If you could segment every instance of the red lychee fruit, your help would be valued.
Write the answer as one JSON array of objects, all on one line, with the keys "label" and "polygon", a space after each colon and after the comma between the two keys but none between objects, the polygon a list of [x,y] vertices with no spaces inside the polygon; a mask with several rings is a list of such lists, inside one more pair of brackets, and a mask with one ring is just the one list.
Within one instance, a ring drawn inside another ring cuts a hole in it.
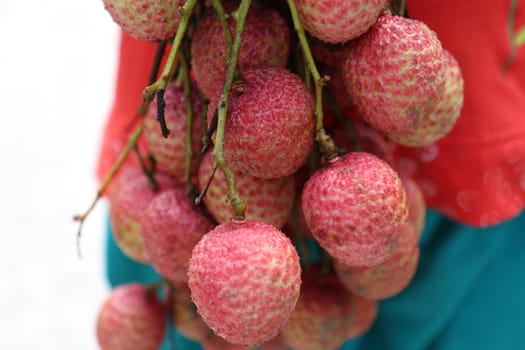
[{"label": "red lychee fruit", "polygon": [[405,176],[401,176],[401,180],[402,180],[406,190],[407,194],[409,209],[409,217],[408,221],[412,226],[417,237],[420,237],[423,231],[425,222],[426,212],[426,206],[424,196],[422,191],[418,184],[414,180],[409,177]]},{"label": "red lychee fruit", "polygon": [[346,87],[362,117],[375,128],[384,132],[403,132],[416,128],[421,119],[433,111],[443,92],[445,76],[442,46],[435,33],[420,21],[392,15],[385,11],[368,32],[349,44],[343,66],[343,72]]},{"label": "red lychee fruit", "polygon": [[[290,49],[289,38],[289,31],[287,23],[277,11],[261,6],[256,5],[251,7],[247,16],[244,29],[238,63],[238,65],[242,74],[246,68],[260,66],[286,66]],[[191,63],[198,86],[205,96],[210,99],[214,97],[217,91],[222,91],[225,75],[225,61],[226,41],[224,33],[214,10],[209,8],[200,21],[194,34],[191,46]],[[229,21],[232,36],[235,32],[235,24],[234,17],[230,14]],[[235,7],[233,2],[228,2],[224,4],[226,10],[234,11]]]},{"label": "red lychee fruit", "polygon": [[103,0],[105,8],[110,14],[113,19],[123,30],[136,39],[151,42],[164,40],[174,35],[177,30],[181,15],[180,7],[184,6],[185,0]]},{"label": "red lychee fruit", "polygon": [[[273,225],[280,229],[286,223],[292,210],[295,192],[295,184],[293,175],[276,179],[263,179],[252,177],[241,172],[234,172],[235,178],[236,186],[240,196],[245,201],[247,206],[246,213],[246,219],[260,221]],[[232,208],[227,199],[227,186],[226,179],[222,171],[218,169],[215,174],[204,199],[207,208],[211,215],[220,223],[225,223],[231,220],[234,213]],[[208,180],[213,164],[213,157],[211,153],[207,153],[204,157],[200,165],[198,176],[200,188],[202,189]]]},{"label": "red lychee fruit", "polygon": [[158,299],[155,293],[149,293],[144,285],[137,284],[125,284],[114,289],[99,311],[96,327],[97,336],[100,347],[104,350],[157,350],[161,345],[165,331],[166,320],[165,317],[165,309]]},{"label": "red lychee fruit", "polygon": [[111,195],[110,219],[113,236],[117,244],[124,254],[130,258],[138,262],[146,263],[147,259],[144,255],[142,237],[140,232],[142,223],[143,214],[152,199],[159,193],[165,190],[176,186],[176,182],[166,175],[159,173],[154,176],[159,188],[153,189],[147,178],[141,171],[136,171],[119,178],[119,183],[116,183]]},{"label": "red lychee fruit", "polygon": [[288,319],[296,303],[299,293],[301,281],[301,273],[298,254],[289,239],[281,232],[271,225],[256,221],[232,222],[217,226],[213,231],[204,236],[194,249],[189,265],[189,285],[192,297],[200,314],[207,324],[217,335],[234,344],[250,346],[263,343],[275,337]]},{"label": "red lychee fruit", "polygon": [[196,208],[188,195],[184,186],[180,184],[155,196],[150,202],[143,215],[141,229],[144,254],[148,263],[152,265],[157,272],[175,283],[179,284],[187,281],[187,275],[188,263],[193,249],[202,236],[213,229],[214,225]]},{"label": "red lychee fruit", "polygon": [[[150,153],[155,157],[157,169],[170,175],[182,181],[185,173],[185,161],[186,111],[185,98],[183,89],[173,82],[167,85],[164,96],[165,102],[165,117],[167,126],[170,132],[167,138],[163,138],[158,121],[156,120],[158,113],[156,99],[149,105],[148,112],[144,119],[144,136]],[[200,151],[200,140],[203,133],[202,108],[198,94],[194,93],[192,95],[193,116],[192,131],[192,152],[193,152],[191,172],[192,174],[196,172],[198,163],[198,155]]]},{"label": "red lychee fruit", "polygon": [[377,307],[375,302],[366,301],[351,295],[337,279],[335,275],[320,276],[318,268],[314,268],[303,274],[303,282],[299,299],[289,320],[281,332],[286,343],[294,349],[309,350],[329,350],[338,349],[348,337],[349,333],[354,333],[354,321],[363,319],[363,316],[357,315],[354,311],[362,311],[366,313],[368,319],[370,312],[365,308],[360,307],[355,303],[364,303],[371,306],[368,308],[374,311],[373,316],[368,325],[369,328],[374,320]]},{"label": "red lychee fruit", "polygon": [[422,118],[417,127],[406,132],[388,134],[391,139],[400,144],[413,147],[421,147],[429,145],[445,137],[452,129],[460,115],[463,104],[463,86],[464,84],[460,68],[457,61],[448,51],[444,50],[445,74],[445,85],[443,94],[432,112]]},{"label": "red lychee fruit", "polygon": [[418,238],[411,224],[407,223],[400,231],[396,252],[386,261],[378,265],[370,267],[351,267],[338,263],[334,264],[339,278],[346,287],[353,293],[367,299],[378,300],[389,298],[398,294],[407,287],[415,274],[419,257]]},{"label": "red lychee fruit", "polygon": [[[268,179],[284,177],[292,174],[305,162],[313,146],[314,137],[313,98],[307,87],[298,76],[284,68],[276,67],[248,69],[243,72],[244,81],[233,88],[225,131],[224,144],[224,157],[232,170],[245,173],[250,176]],[[207,121],[211,121],[217,107],[218,95],[210,104]],[[236,93],[240,88],[243,93]]]},{"label": "red lychee fruit", "polygon": [[297,0],[296,3],[299,16],[304,27],[311,35],[323,41],[334,44],[338,43],[342,43],[355,38],[366,32],[376,21],[384,5],[384,0],[347,0],[343,1],[335,0]]},{"label": "red lychee fruit", "polygon": [[408,221],[408,205],[406,192],[402,183],[396,172],[385,162],[370,153],[362,152],[346,153],[346,155],[314,173],[304,187],[301,204],[305,217],[314,237],[329,254],[347,265],[356,266],[373,266],[386,261],[395,251],[397,234],[401,226]]}]

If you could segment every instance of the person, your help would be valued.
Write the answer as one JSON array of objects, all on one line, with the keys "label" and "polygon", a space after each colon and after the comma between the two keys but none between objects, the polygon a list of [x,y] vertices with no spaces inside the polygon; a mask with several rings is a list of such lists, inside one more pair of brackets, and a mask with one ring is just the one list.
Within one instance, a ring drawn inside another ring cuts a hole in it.
[{"label": "person", "polygon": [[[398,163],[421,185],[428,207],[425,227],[420,244],[420,260],[416,275],[407,289],[397,296],[380,303],[378,317],[370,331],[360,338],[348,341],[343,350],[370,349],[515,349],[524,347],[525,315],[525,215],[523,211],[525,200],[525,45],[512,48],[511,40],[518,29],[525,26],[525,6],[514,1],[492,1],[460,2],[449,0],[406,1],[410,17],[424,22],[437,33],[443,45],[458,60],[464,79],[464,106],[456,125],[447,137],[430,146],[415,149],[399,148]],[[135,113],[142,89],[147,85],[148,71],[155,52],[155,45],[137,41],[123,34],[120,45],[120,55],[115,102],[105,130],[98,171],[100,178],[106,173],[127,140],[126,129]],[[131,281],[152,282],[158,278],[150,267],[132,262],[121,254],[109,233],[106,253],[108,279],[112,286]],[[177,349],[199,349],[199,344],[188,342],[175,333]]]}]

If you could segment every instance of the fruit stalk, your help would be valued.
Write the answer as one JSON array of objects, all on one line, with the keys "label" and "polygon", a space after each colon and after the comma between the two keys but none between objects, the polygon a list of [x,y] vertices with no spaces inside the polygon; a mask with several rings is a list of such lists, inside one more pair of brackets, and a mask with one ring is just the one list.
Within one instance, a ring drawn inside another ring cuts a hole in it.
[{"label": "fruit stalk", "polygon": [[172,46],[160,77],[156,81],[145,88],[142,94],[143,100],[147,103],[152,101],[157,91],[165,89],[173,72],[175,65],[175,61],[180,47],[184,38],[192,12],[198,0],[188,0],[181,9],[182,15],[178,28],[173,40]]},{"label": "fruit stalk", "polygon": [[150,155],[150,157],[149,157],[152,161],[151,165],[148,167],[139,149],[137,144],[133,145],[133,150],[136,155],[142,171],[146,176],[151,187],[154,190],[158,189],[158,184],[154,177],[155,171],[155,162],[154,157]]},{"label": "fruit stalk", "polygon": [[246,205],[240,196],[236,189],[234,175],[224,159],[224,135],[227,113],[229,106],[229,99],[235,75],[241,44],[245,21],[251,4],[251,0],[242,0],[237,10],[234,14],[236,25],[235,36],[232,45],[229,58],[227,64],[225,80],[222,93],[218,103],[218,117],[215,146],[213,151],[214,161],[214,168],[220,167],[225,176],[228,187],[228,197],[234,210],[234,219],[239,220],[244,220],[245,216]]},{"label": "fruit stalk", "polygon": [[406,0],[399,0],[394,2],[393,9],[394,13],[395,13],[400,16],[404,17],[405,16],[406,8]]},{"label": "fruit stalk", "polygon": [[337,149],[331,137],[326,132],[323,126],[322,89],[329,79],[329,77],[321,77],[316,65],[307,40],[305,32],[299,17],[295,0],[287,0],[295,30],[296,30],[306,64],[315,82],[315,106],[316,128],[316,140],[319,144],[323,154],[330,160],[335,158],[338,156]]},{"label": "fruit stalk", "polygon": [[191,181],[191,166],[193,154],[192,145],[193,115],[194,114],[192,102],[192,91],[189,73],[189,67],[187,50],[182,49],[180,53],[180,72],[183,82],[186,112],[186,122],[185,145],[185,161],[184,182],[189,193],[193,192],[193,185]]},{"label": "fruit stalk", "polygon": [[216,11],[217,17],[223,29],[225,37],[226,42],[225,61],[229,58],[231,54],[231,49],[233,45],[233,39],[232,35],[224,9],[220,0],[212,0],[212,5]]}]

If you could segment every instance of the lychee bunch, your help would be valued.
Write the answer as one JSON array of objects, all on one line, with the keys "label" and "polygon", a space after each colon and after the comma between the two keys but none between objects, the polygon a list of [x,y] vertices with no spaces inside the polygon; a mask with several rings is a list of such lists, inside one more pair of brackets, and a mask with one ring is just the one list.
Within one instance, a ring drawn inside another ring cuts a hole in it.
[{"label": "lychee bunch", "polygon": [[416,20],[392,15],[388,12],[384,12],[373,26],[362,36],[348,44],[347,53],[343,65],[343,72],[346,87],[362,117],[375,128],[387,133],[398,133],[407,132],[416,128],[422,119],[432,112],[443,94],[445,78],[445,66],[442,46],[435,33],[424,23]]},{"label": "lychee bunch", "polygon": [[189,265],[189,279],[188,284],[199,313],[211,329],[230,343],[242,345],[255,345],[267,341],[276,336],[289,317],[295,306],[299,293],[301,278],[301,272],[298,255],[290,241],[284,234],[271,225],[255,221],[232,222],[218,226],[203,237],[194,249]]},{"label": "lychee bunch", "polygon": [[[241,172],[235,172],[236,185],[240,196],[247,202],[246,219],[261,221],[275,226],[280,229],[287,221],[290,215],[292,209],[295,192],[295,184],[294,177],[290,175],[282,178],[274,179],[263,179],[252,177]],[[234,213],[232,208],[227,199],[227,184],[225,176],[221,171],[217,171],[215,174],[204,198],[204,202],[208,210],[215,219],[220,223],[226,223],[232,218]],[[198,176],[200,188],[202,189],[206,183],[210,174],[213,164],[213,157],[211,153],[207,153],[202,160],[200,166]]]},{"label": "lychee bunch", "polygon": [[178,184],[173,188],[165,191],[155,196],[150,202],[143,215],[141,229],[141,233],[143,244],[143,250],[147,261],[162,275],[168,279],[179,284],[187,281],[188,263],[193,249],[202,236],[213,228],[213,224],[195,207],[186,192],[186,188],[182,184]]},{"label": "lychee bunch", "polygon": [[102,350],[157,350],[162,342],[165,331],[166,320],[165,315],[165,309],[158,299],[155,293],[149,292],[145,286],[133,283],[120,286],[114,289],[99,311],[96,327],[97,339]]},{"label": "lychee bunch", "polygon": [[[186,110],[184,90],[175,81],[169,83],[166,88],[164,94],[165,110],[165,118],[167,126],[170,132],[167,138],[163,137],[157,120],[158,112],[156,99],[150,103],[147,113],[144,119],[144,135],[149,151],[155,158],[157,169],[174,177],[182,181],[185,173],[185,153],[186,119],[187,115]],[[202,106],[197,94],[193,92],[192,97],[193,120],[192,123],[192,154],[191,173],[195,173],[198,165],[198,156],[200,149],[200,140],[203,132],[202,113]]]},{"label": "lychee bunch", "polygon": [[302,195],[302,207],[306,221],[314,237],[329,254],[347,265],[356,266],[373,266],[385,261],[395,252],[397,235],[401,226],[408,221],[408,205],[406,192],[402,183],[396,172],[386,163],[375,156],[365,152],[353,152],[346,155],[314,173],[305,185]]},{"label": "lychee bunch", "polygon": [[[230,100],[230,106],[226,123],[224,143],[224,157],[232,170],[245,173],[251,176],[267,179],[284,177],[292,174],[305,162],[313,146],[314,137],[313,98],[307,87],[298,76],[281,67],[261,67],[243,71],[244,81],[235,85]],[[208,115],[209,123],[217,107],[218,96],[210,104]]]},{"label": "lychee bunch", "polygon": [[[260,5],[251,7],[247,17],[243,33],[243,39],[239,55],[238,66],[241,72],[250,67],[267,66],[286,66],[290,49],[289,36],[289,30],[286,22],[278,12]],[[191,46],[191,61],[196,81],[203,94],[210,99],[214,97],[217,91],[221,91],[225,76],[225,64],[226,41],[222,27],[213,9],[209,9],[200,21],[194,34]],[[233,16],[229,16],[230,31],[234,34],[235,22]],[[224,4],[226,10],[234,10],[235,2],[229,1]]]},{"label": "lychee bunch", "polygon": [[166,175],[159,173],[154,176],[159,188],[154,188],[145,175],[141,171],[137,170],[129,173],[119,179],[119,183],[116,183],[111,196],[110,219],[113,236],[118,246],[125,255],[138,262],[147,263],[147,260],[144,254],[141,232],[142,221],[145,210],[152,199],[159,193],[172,187],[176,186],[176,182]]},{"label": "lychee bunch", "polygon": [[400,144],[413,147],[421,147],[429,145],[441,139],[451,131],[459,116],[463,105],[463,80],[460,67],[458,63],[450,52],[444,49],[445,79],[444,91],[433,111],[423,118],[415,129],[411,129],[405,132],[395,133],[388,134],[391,139]]},{"label": "lychee bunch", "polygon": [[296,3],[299,16],[304,27],[310,34],[319,39],[326,42],[335,44],[344,42],[356,38],[367,31],[369,27],[375,23],[384,5],[384,0],[297,0]]},{"label": "lychee bunch", "polygon": [[114,20],[123,30],[136,39],[151,42],[164,40],[174,35],[177,29],[181,17],[181,13],[180,9],[187,0],[103,0],[104,6]]}]

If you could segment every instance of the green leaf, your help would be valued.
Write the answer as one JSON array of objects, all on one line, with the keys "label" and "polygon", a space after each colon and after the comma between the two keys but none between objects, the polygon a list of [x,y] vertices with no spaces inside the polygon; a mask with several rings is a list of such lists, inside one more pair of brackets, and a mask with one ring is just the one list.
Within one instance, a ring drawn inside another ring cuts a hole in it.
[{"label": "green leaf", "polygon": [[514,42],[516,46],[520,46],[525,44],[525,26],[518,30],[515,36]]}]

